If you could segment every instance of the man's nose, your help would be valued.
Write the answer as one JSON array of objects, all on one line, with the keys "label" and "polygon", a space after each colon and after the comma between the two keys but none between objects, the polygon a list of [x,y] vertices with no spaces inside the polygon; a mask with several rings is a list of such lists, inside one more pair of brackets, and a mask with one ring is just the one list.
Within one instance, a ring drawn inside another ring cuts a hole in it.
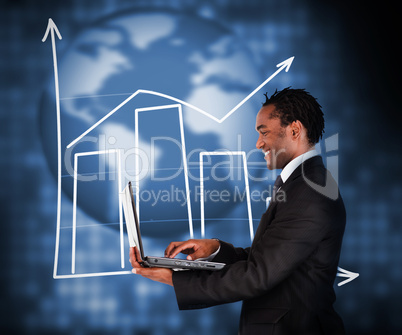
[{"label": "man's nose", "polygon": [[260,139],[262,138],[258,138],[257,142],[256,143],[256,148],[258,149],[262,149],[264,145],[264,142]]}]

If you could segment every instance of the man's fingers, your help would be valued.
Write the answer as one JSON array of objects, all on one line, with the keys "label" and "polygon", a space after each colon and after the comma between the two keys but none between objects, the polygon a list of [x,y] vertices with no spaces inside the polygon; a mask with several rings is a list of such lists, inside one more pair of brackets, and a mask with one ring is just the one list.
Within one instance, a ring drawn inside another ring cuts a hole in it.
[{"label": "man's fingers", "polygon": [[[188,254],[191,254],[191,251],[198,249],[198,247],[194,242],[190,241],[186,241],[174,248],[168,256],[168,257],[173,258],[175,257],[181,252]],[[188,249],[193,249],[189,252],[185,252],[186,250],[190,250]]]},{"label": "man's fingers", "polygon": [[146,268],[140,267],[138,268],[136,267],[132,269],[132,273],[140,275],[146,278],[152,279],[153,280],[154,275],[154,271],[158,268]]},{"label": "man's fingers", "polygon": [[133,249],[135,250],[135,254],[137,262],[141,262],[143,261],[141,257],[139,249],[136,247]]},{"label": "man's fingers", "polygon": [[191,260],[195,260],[195,259],[208,257],[212,254],[219,249],[220,244],[218,240],[212,239],[191,239],[184,242],[172,242],[166,250],[166,256],[172,258],[176,257],[180,252],[188,255],[187,259]]},{"label": "man's fingers", "polygon": [[133,268],[132,272],[136,274],[140,275],[146,278],[166,284],[173,286],[172,277],[172,270],[164,268],[143,268],[139,267],[141,268]]},{"label": "man's fingers", "polygon": [[135,252],[133,247],[130,247],[129,252],[129,260],[131,265],[133,266],[133,261],[135,261],[135,254],[134,254]]},{"label": "man's fingers", "polygon": [[203,258],[201,257],[205,256],[201,247],[199,248],[194,252],[189,254],[187,257],[188,260],[197,260],[199,258]]},{"label": "man's fingers", "polygon": [[133,268],[132,272],[134,273],[150,279],[156,281],[167,284],[173,286],[172,277],[172,270],[164,268],[143,268],[140,263],[142,261],[140,253],[138,247],[130,247],[129,252],[129,259],[131,264]]},{"label": "man's fingers", "polygon": [[130,247],[130,253],[129,251],[130,258],[129,256],[130,262],[133,268],[141,268],[141,266],[139,262],[141,259],[138,248],[136,247]]},{"label": "man's fingers", "polygon": [[[132,271],[132,273],[142,275],[145,273],[140,270],[143,270],[143,268],[133,268]],[[150,269],[146,269],[144,270],[148,270]]]},{"label": "man's fingers", "polygon": [[174,249],[179,245],[185,242],[171,242],[168,246],[165,251],[165,256],[168,257],[169,257],[173,249]]}]

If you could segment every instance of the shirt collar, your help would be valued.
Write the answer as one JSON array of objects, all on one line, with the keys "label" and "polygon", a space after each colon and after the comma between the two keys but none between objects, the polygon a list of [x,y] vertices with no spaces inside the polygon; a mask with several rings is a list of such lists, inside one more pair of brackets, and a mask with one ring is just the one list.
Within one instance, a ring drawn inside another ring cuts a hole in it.
[{"label": "shirt collar", "polygon": [[298,166],[303,162],[313,157],[318,155],[318,153],[315,149],[310,150],[303,154],[298,156],[289,162],[283,169],[280,175],[283,182],[284,184],[286,181]]}]

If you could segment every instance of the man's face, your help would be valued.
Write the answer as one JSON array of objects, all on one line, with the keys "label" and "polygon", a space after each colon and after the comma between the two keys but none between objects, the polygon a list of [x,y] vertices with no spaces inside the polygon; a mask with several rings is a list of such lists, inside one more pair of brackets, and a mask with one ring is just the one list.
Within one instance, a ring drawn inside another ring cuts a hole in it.
[{"label": "man's face", "polygon": [[271,114],[275,109],[275,105],[268,105],[261,108],[256,118],[256,129],[259,134],[259,137],[256,144],[257,149],[261,149],[265,155],[265,159],[267,163],[267,167],[271,170],[276,169],[283,169],[290,160],[292,160],[295,153],[295,145],[291,135],[291,125],[282,128],[280,120],[278,117],[271,118]]}]

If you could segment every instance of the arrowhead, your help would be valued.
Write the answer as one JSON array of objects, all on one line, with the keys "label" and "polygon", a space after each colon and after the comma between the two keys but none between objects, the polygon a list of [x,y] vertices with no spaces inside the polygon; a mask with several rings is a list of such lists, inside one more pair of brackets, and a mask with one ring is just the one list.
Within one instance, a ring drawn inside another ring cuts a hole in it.
[{"label": "arrowhead", "polygon": [[347,279],[339,283],[338,282],[338,286],[341,286],[347,283],[352,281],[358,277],[359,275],[359,273],[355,273],[338,267],[338,271],[341,271],[337,273],[338,278],[339,277],[346,277]]},{"label": "arrowhead", "polygon": [[47,28],[44,37],[42,38],[42,42],[45,42],[50,31],[55,31],[57,35],[60,40],[62,39],[62,37],[56,25],[52,19],[50,18],[49,17]]},{"label": "arrowhead", "polygon": [[284,61],[276,65],[277,67],[281,67],[286,69],[285,70],[287,73],[295,57],[293,57],[295,56],[291,57]]}]

